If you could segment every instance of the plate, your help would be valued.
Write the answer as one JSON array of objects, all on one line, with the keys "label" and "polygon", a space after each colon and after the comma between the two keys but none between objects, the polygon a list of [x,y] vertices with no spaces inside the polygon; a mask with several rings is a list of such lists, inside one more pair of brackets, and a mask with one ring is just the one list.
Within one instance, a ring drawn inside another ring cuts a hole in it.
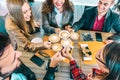
[{"label": "plate", "polygon": [[70,34],[72,35],[69,37],[73,40],[78,40],[79,36],[78,33],[74,32]]},{"label": "plate", "polygon": [[38,37],[34,38],[30,41],[34,43],[40,43],[44,41],[40,38]]},{"label": "plate", "polygon": [[72,46],[72,41],[69,39],[64,39],[66,40],[61,40],[61,45],[65,47],[68,47]]},{"label": "plate", "polygon": [[62,30],[61,32],[60,30],[59,36],[60,38],[65,39],[66,39],[70,37],[70,33],[67,31],[66,30]]},{"label": "plate", "polygon": [[52,44],[52,50],[56,52],[60,51],[62,49],[62,45],[59,43],[54,43],[56,44]]},{"label": "plate", "polygon": [[60,37],[56,34],[51,34],[49,37],[49,41],[55,43],[60,41]]}]

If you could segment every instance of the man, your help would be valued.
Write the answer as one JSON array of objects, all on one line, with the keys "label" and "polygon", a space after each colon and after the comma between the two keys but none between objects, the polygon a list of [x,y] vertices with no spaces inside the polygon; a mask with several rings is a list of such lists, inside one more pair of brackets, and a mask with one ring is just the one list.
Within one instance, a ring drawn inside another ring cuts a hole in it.
[{"label": "man", "polygon": [[[37,80],[35,75],[28,67],[23,64],[19,58],[20,57],[22,53],[18,51],[15,51],[10,42],[10,41],[9,37],[1,33],[0,34],[0,80]],[[55,75],[54,77],[55,68],[56,64],[61,61],[59,57],[60,54],[56,53],[57,54],[59,54],[52,57],[54,58],[52,59],[51,60],[55,59],[54,60],[56,61],[53,63],[50,62],[50,63],[47,73],[46,71],[46,75],[44,79],[45,80],[54,80]]]},{"label": "man", "polygon": [[[113,12],[110,8],[114,3],[115,0],[99,0],[97,7],[93,7],[85,10],[85,11],[81,19],[77,22],[73,24],[73,29],[76,31],[80,29],[85,30],[101,31],[104,32],[110,32],[112,28],[117,32],[120,32],[120,17],[117,13]],[[73,30],[69,27],[66,27],[66,29],[70,30],[68,31]]]}]

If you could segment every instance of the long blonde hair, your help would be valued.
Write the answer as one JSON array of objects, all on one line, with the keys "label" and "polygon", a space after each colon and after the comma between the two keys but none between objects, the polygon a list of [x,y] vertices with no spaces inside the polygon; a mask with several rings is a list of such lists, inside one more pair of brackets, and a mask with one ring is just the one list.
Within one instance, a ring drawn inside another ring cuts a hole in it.
[{"label": "long blonde hair", "polygon": [[[19,28],[23,31],[25,31],[23,32],[27,35],[29,35],[29,33],[30,31],[30,33],[35,31],[34,26],[35,28],[34,20],[33,19],[33,15],[31,15],[31,17],[29,18],[31,18],[29,22],[29,24],[27,24],[25,20],[23,15],[22,8],[22,7],[25,2],[29,3],[25,0],[7,0],[7,7],[9,11],[9,13],[12,18],[12,19]],[[29,31],[28,30],[27,28],[29,28]],[[31,12],[31,14],[32,14],[32,13]]]}]

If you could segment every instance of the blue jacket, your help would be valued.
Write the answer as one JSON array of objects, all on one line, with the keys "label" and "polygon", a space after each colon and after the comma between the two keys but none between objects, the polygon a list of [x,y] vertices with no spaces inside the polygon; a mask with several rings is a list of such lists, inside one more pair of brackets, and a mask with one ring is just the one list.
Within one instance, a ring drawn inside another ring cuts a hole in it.
[{"label": "blue jacket", "polygon": [[[94,26],[95,19],[98,13],[97,14],[98,10],[97,12],[97,7],[91,7],[93,8],[86,9],[81,19],[77,22],[73,24],[73,29],[76,31],[80,29],[81,30],[92,30],[93,24]],[[120,32],[120,16],[116,13],[109,9],[105,17],[105,19],[103,27],[102,32],[110,32],[112,28],[117,32]]]}]

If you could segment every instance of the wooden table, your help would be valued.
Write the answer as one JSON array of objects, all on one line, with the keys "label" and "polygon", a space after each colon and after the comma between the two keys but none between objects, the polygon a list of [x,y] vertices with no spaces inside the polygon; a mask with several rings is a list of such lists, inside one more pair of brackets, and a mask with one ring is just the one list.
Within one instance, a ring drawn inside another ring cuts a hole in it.
[{"label": "wooden table", "polygon": [[[45,62],[41,67],[37,66],[37,65],[30,61],[30,58],[36,53],[32,52],[27,52],[21,49],[18,49],[23,52],[22,57],[21,55],[21,60],[29,67],[30,67],[32,71],[36,74],[36,77],[40,80],[42,80],[46,72],[46,64],[48,61],[48,59],[41,57]],[[90,72],[91,68],[97,65],[94,64],[90,64],[90,65],[83,64],[82,57],[81,58],[81,53],[79,51],[79,45],[77,44],[84,43],[84,42],[79,40],[80,41],[74,41],[74,47],[72,55],[75,59],[78,65],[80,65],[80,67],[82,66],[84,72],[86,73]],[[61,64],[60,62],[60,67],[58,71],[58,72],[55,73],[56,78],[54,79],[57,80],[73,80],[71,79],[70,78],[70,71],[69,62],[62,62]],[[103,39],[107,39],[105,38],[107,37],[112,34],[108,33],[102,33]],[[96,32],[92,31],[82,31],[84,30],[80,31],[82,30],[78,31],[79,35],[85,32],[89,32],[93,34]],[[92,50],[92,47],[91,47],[93,43],[95,44],[96,41],[92,41],[94,42],[86,42],[88,44],[89,44],[90,49]],[[54,52],[52,50],[46,50],[47,54],[48,52],[51,53],[53,54],[49,54],[50,56],[54,55]],[[48,39],[44,37],[46,41]],[[97,52],[95,51],[94,51],[95,53],[94,54]],[[103,42],[99,43],[102,44],[102,43]],[[90,61],[86,62],[89,63],[89,62]]]},{"label": "wooden table", "polygon": [[[48,61],[49,60],[45,58],[40,56],[39,54],[39,58],[40,57],[46,62],[40,67],[35,64],[34,63],[30,61],[30,58],[35,54],[36,56],[36,53],[31,52],[27,52],[21,49],[18,49],[23,52],[22,57],[21,55],[21,60],[29,67],[30,67],[33,72],[35,72],[37,78],[42,80],[46,72],[46,64]],[[69,62],[70,61],[66,60],[62,62],[61,61],[60,66],[58,72],[55,73],[56,78],[54,79],[57,80],[73,80],[71,79],[70,78],[70,69]],[[77,56],[79,56],[78,52],[79,54],[78,45],[78,41],[74,41],[74,46],[75,46],[72,52],[75,54],[72,54],[76,60],[79,65],[79,57]],[[41,50],[43,51],[47,53],[48,53],[49,56],[52,56],[56,53],[54,51],[50,49],[51,50]],[[44,39],[42,40],[47,41],[48,40],[48,36],[44,36]]]}]

